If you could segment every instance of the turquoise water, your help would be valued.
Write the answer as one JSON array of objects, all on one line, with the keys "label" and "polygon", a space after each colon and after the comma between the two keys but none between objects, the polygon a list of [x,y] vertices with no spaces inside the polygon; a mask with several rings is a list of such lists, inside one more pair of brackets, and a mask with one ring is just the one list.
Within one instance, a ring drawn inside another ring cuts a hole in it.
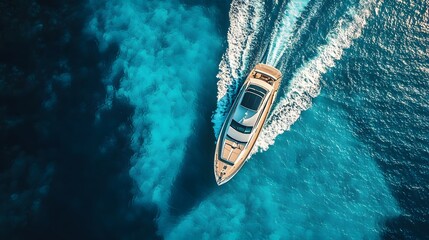
[{"label": "turquoise water", "polygon": [[[8,29],[12,37],[0,40],[19,48],[38,38],[36,50],[27,57],[25,49],[12,54],[9,49],[1,49],[2,56],[13,54],[11,59],[1,58],[0,96],[7,104],[0,111],[5,117],[3,138],[5,162],[1,166],[1,176],[8,184],[1,188],[4,202],[0,233],[9,238],[80,239],[286,239],[423,239],[429,237],[429,177],[428,173],[429,149],[429,52],[428,2],[423,1],[393,2],[374,0],[351,0],[339,2],[320,0],[261,1],[239,0],[224,2],[191,0],[141,1],[137,0],[121,1],[114,0],[103,3],[92,1],[60,5],[35,2],[27,7],[1,4],[12,15],[16,8],[33,15],[27,20],[1,20],[20,22],[33,31],[25,34]],[[218,188],[213,177],[213,159],[216,137],[238,90],[248,73],[260,61],[280,68],[284,76],[280,92],[250,160],[230,182]],[[30,90],[12,91],[24,85]],[[39,143],[28,142],[28,135]],[[14,43],[14,37],[25,39]]]},{"label": "turquoise water", "polygon": [[[381,3],[369,1],[360,3],[351,3],[328,32],[327,36],[310,59],[303,62],[291,79],[286,78],[283,88],[284,94],[278,102],[258,144],[267,153],[258,153],[233,181],[224,187],[212,189],[208,195],[178,218],[172,216],[169,204],[171,192],[176,177],[180,171],[187,171],[186,153],[200,146],[185,144],[191,138],[200,138],[192,127],[207,119],[198,116],[198,104],[210,104],[198,101],[198,92],[202,92],[201,88],[214,89],[213,66],[217,66],[223,38],[216,29],[216,23],[207,19],[211,16],[202,7],[194,6],[185,8],[179,4],[172,10],[173,3],[120,3],[108,5],[102,12],[105,17],[103,27],[97,30],[101,44],[114,40],[120,44],[119,56],[115,62],[124,74],[116,93],[121,97],[127,97],[134,106],[132,143],[135,154],[131,160],[130,176],[135,180],[139,190],[134,199],[142,204],[155,204],[159,211],[157,219],[160,234],[170,239],[184,238],[191,235],[206,238],[234,239],[251,238],[378,238],[385,219],[399,216],[400,210],[367,146],[357,138],[347,120],[347,116],[341,108],[332,109],[328,96],[320,96],[305,116],[300,116],[301,111],[310,108],[312,99],[319,94],[321,86],[319,82],[334,64],[361,34],[369,18],[373,16]],[[264,18],[270,17],[262,5],[233,1],[230,13],[231,21],[227,39],[228,46],[220,66],[219,93],[234,86],[230,81],[241,81],[251,66],[251,52],[259,51],[258,31],[262,31]],[[296,26],[307,6],[309,1],[292,1],[280,10],[268,48],[267,60],[270,65],[278,66],[288,47],[292,48]],[[300,121],[291,132],[280,136],[298,117]],[[121,15],[115,16],[118,11],[128,14],[125,21]],[[194,157],[193,161],[210,161],[210,159]],[[223,97],[217,109],[227,108],[228,104],[222,105]],[[222,122],[215,115],[214,123]],[[124,23],[126,30],[119,31]],[[99,25],[92,21],[90,26]],[[315,18],[316,12],[309,16]],[[233,72],[238,73],[235,80]]]},{"label": "turquoise water", "polygon": [[[88,31],[96,33],[101,45],[119,42],[118,56],[112,67],[112,72],[106,79],[108,89],[113,92],[111,97],[127,98],[135,109],[132,119],[133,133],[131,137],[131,143],[135,154],[131,160],[130,175],[137,180],[143,202],[153,202],[160,206],[166,206],[171,184],[180,169],[187,147],[184,143],[192,134],[193,125],[198,119],[198,105],[206,103],[200,101],[198,93],[203,91],[204,83],[201,79],[214,79],[213,75],[207,74],[214,71],[222,40],[216,30],[216,26],[212,23],[208,12],[200,7],[185,7],[173,2],[118,2],[109,2],[104,9],[97,11],[97,17],[90,22]],[[112,78],[123,73],[117,90],[113,85]],[[105,107],[109,107],[110,98],[107,98]],[[145,16],[142,12],[148,12]]]}]

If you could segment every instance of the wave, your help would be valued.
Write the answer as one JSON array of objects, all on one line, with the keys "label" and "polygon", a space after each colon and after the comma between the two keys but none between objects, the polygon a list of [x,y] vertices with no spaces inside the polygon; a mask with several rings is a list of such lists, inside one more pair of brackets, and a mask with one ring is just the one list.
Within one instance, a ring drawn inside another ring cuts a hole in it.
[{"label": "wave", "polygon": [[239,0],[234,0],[231,4],[229,15],[230,21],[230,25],[227,36],[228,46],[219,65],[219,72],[217,75],[218,80],[217,87],[217,107],[212,119],[214,126],[215,135],[218,136],[222,124],[225,118],[227,112],[232,102],[232,97],[238,89],[240,83],[239,80],[243,78],[243,75],[247,73],[251,64],[249,64],[251,60],[251,53],[257,46],[257,39],[263,28],[265,16],[265,5],[264,1]]},{"label": "wave", "polygon": [[293,0],[288,2],[286,6],[282,16],[276,21],[275,27],[271,38],[271,42],[270,46],[268,50],[267,63],[275,67],[291,44],[291,40],[294,35],[294,31],[298,20],[301,15],[306,8],[310,0]]},{"label": "wave", "polygon": [[370,15],[372,10],[377,8],[377,1],[365,0],[360,2],[359,6],[352,8],[346,12],[344,17],[339,20],[337,25],[334,29],[330,31],[327,37],[327,44],[318,48],[316,57],[309,61],[294,74],[284,98],[283,97],[274,109],[262,131],[257,141],[255,151],[264,151],[268,149],[270,145],[273,145],[277,136],[288,130],[293,123],[299,118],[301,112],[311,107],[312,99],[319,95],[320,89],[320,78],[327,70],[335,65],[335,61],[340,59],[345,49],[349,48],[352,44],[354,39],[360,37]]}]

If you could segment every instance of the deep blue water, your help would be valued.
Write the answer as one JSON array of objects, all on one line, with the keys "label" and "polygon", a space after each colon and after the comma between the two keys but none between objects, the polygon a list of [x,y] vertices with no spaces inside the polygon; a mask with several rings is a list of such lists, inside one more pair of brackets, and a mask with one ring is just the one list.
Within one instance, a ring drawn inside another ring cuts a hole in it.
[{"label": "deep blue water", "polygon": [[[427,1],[410,1],[350,0],[338,2],[325,0],[255,1],[246,0],[218,1],[191,0],[139,1],[112,0],[108,2],[90,1],[33,1],[0,1],[0,239],[342,239],[429,239],[429,40],[429,5]],[[257,151],[234,179],[220,187],[215,184],[212,167],[216,135],[238,89],[250,70],[257,62],[265,62],[279,68],[285,74],[279,96],[257,144]]]}]

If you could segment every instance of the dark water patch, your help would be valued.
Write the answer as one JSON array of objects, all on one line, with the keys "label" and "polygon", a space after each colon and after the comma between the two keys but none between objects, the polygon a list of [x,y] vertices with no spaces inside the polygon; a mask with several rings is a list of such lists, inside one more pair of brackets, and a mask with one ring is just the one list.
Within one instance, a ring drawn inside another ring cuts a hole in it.
[{"label": "dark water patch", "polygon": [[[52,28],[52,22],[43,22],[43,19],[49,19],[67,11],[68,5],[64,5],[63,11],[56,12],[44,11],[42,7],[35,2],[21,1],[1,1],[0,6],[2,12],[1,22],[2,30],[0,36],[0,82],[1,122],[0,126],[1,160],[0,175],[2,179],[1,192],[2,203],[1,208],[4,213],[0,222],[1,227],[0,234],[7,236],[18,228],[27,227],[33,216],[41,212],[42,199],[49,191],[49,185],[56,167],[53,161],[56,146],[55,141],[46,136],[50,134],[50,113],[46,111],[42,104],[46,97],[47,87],[51,82],[53,72],[62,70],[58,63],[60,55],[50,54],[50,49],[45,48],[44,42],[48,37]],[[57,46],[57,41],[53,41],[53,45]]]},{"label": "dark water patch", "polygon": [[144,237],[156,240],[156,226],[154,222],[157,212],[155,208],[148,207],[142,208],[133,204],[132,183],[128,174],[129,162],[132,152],[129,148],[130,117],[133,110],[127,103],[117,99],[113,101],[111,111],[100,112],[100,119],[96,122],[95,115],[106,96],[105,86],[102,82],[104,72],[110,65],[116,55],[117,46],[110,46],[107,51],[99,54],[96,40],[82,33],[89,13],[82,2],[69,3],[61,1],[54,3],[48,1],[34,2],[16,1],[0,3],[0,8],[7,9],[1,19],[1,25],[6,27],[0,37],[0,112],[1,116],[0,133],[1,153],[0,176],[1,180],[0,191],[1,204],[0,235],[2,239],[132,239]]},{"label": "dark water patch", "polygon": [[[132,153],[129,147],[128,133],[130,129],[124,124],[129,125],[128,119],[133,110],[124,103],[113,101],[112,110],[101,114],[101,121],[94,125],[94,108],[87,108],[79,113],[81,117],[73,117],[74,112],[69,113],[62,122],[60,134],[63,138],[60,143],[62,155],[54,176],[54,180],[51,187],[51,191],[46,200],[46,206],[42,220],[32,226],[28,232],[41,238],[48,236],[54,239],[132,239],[142,236],[155,237],[156,228],[153,221],[156,215],[156,209],[149,209],[136,206],[132,204],[132,195],[131,190],[133,185],[128,175],[129,159]],[[95,89],[85,88],[90,91]]]}]

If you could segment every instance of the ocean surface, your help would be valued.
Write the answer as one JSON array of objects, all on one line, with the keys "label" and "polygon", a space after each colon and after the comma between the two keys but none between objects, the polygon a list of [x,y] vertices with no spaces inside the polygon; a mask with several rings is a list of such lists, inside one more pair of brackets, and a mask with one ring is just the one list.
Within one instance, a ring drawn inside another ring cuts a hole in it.
[{"label": "ocean surface", "polygon": [[[26,1],[0,1],[0,239],[429,239],[429,2],[424,0],[385,1],[379,0],[243,0],[221,1],[196,0]],[[230,182],[218,188],[213,175],[213,160],[216,137],[238,90],[250,70],[260,61],[278,67],[284,75],[280,92],[250,160]]]}]

